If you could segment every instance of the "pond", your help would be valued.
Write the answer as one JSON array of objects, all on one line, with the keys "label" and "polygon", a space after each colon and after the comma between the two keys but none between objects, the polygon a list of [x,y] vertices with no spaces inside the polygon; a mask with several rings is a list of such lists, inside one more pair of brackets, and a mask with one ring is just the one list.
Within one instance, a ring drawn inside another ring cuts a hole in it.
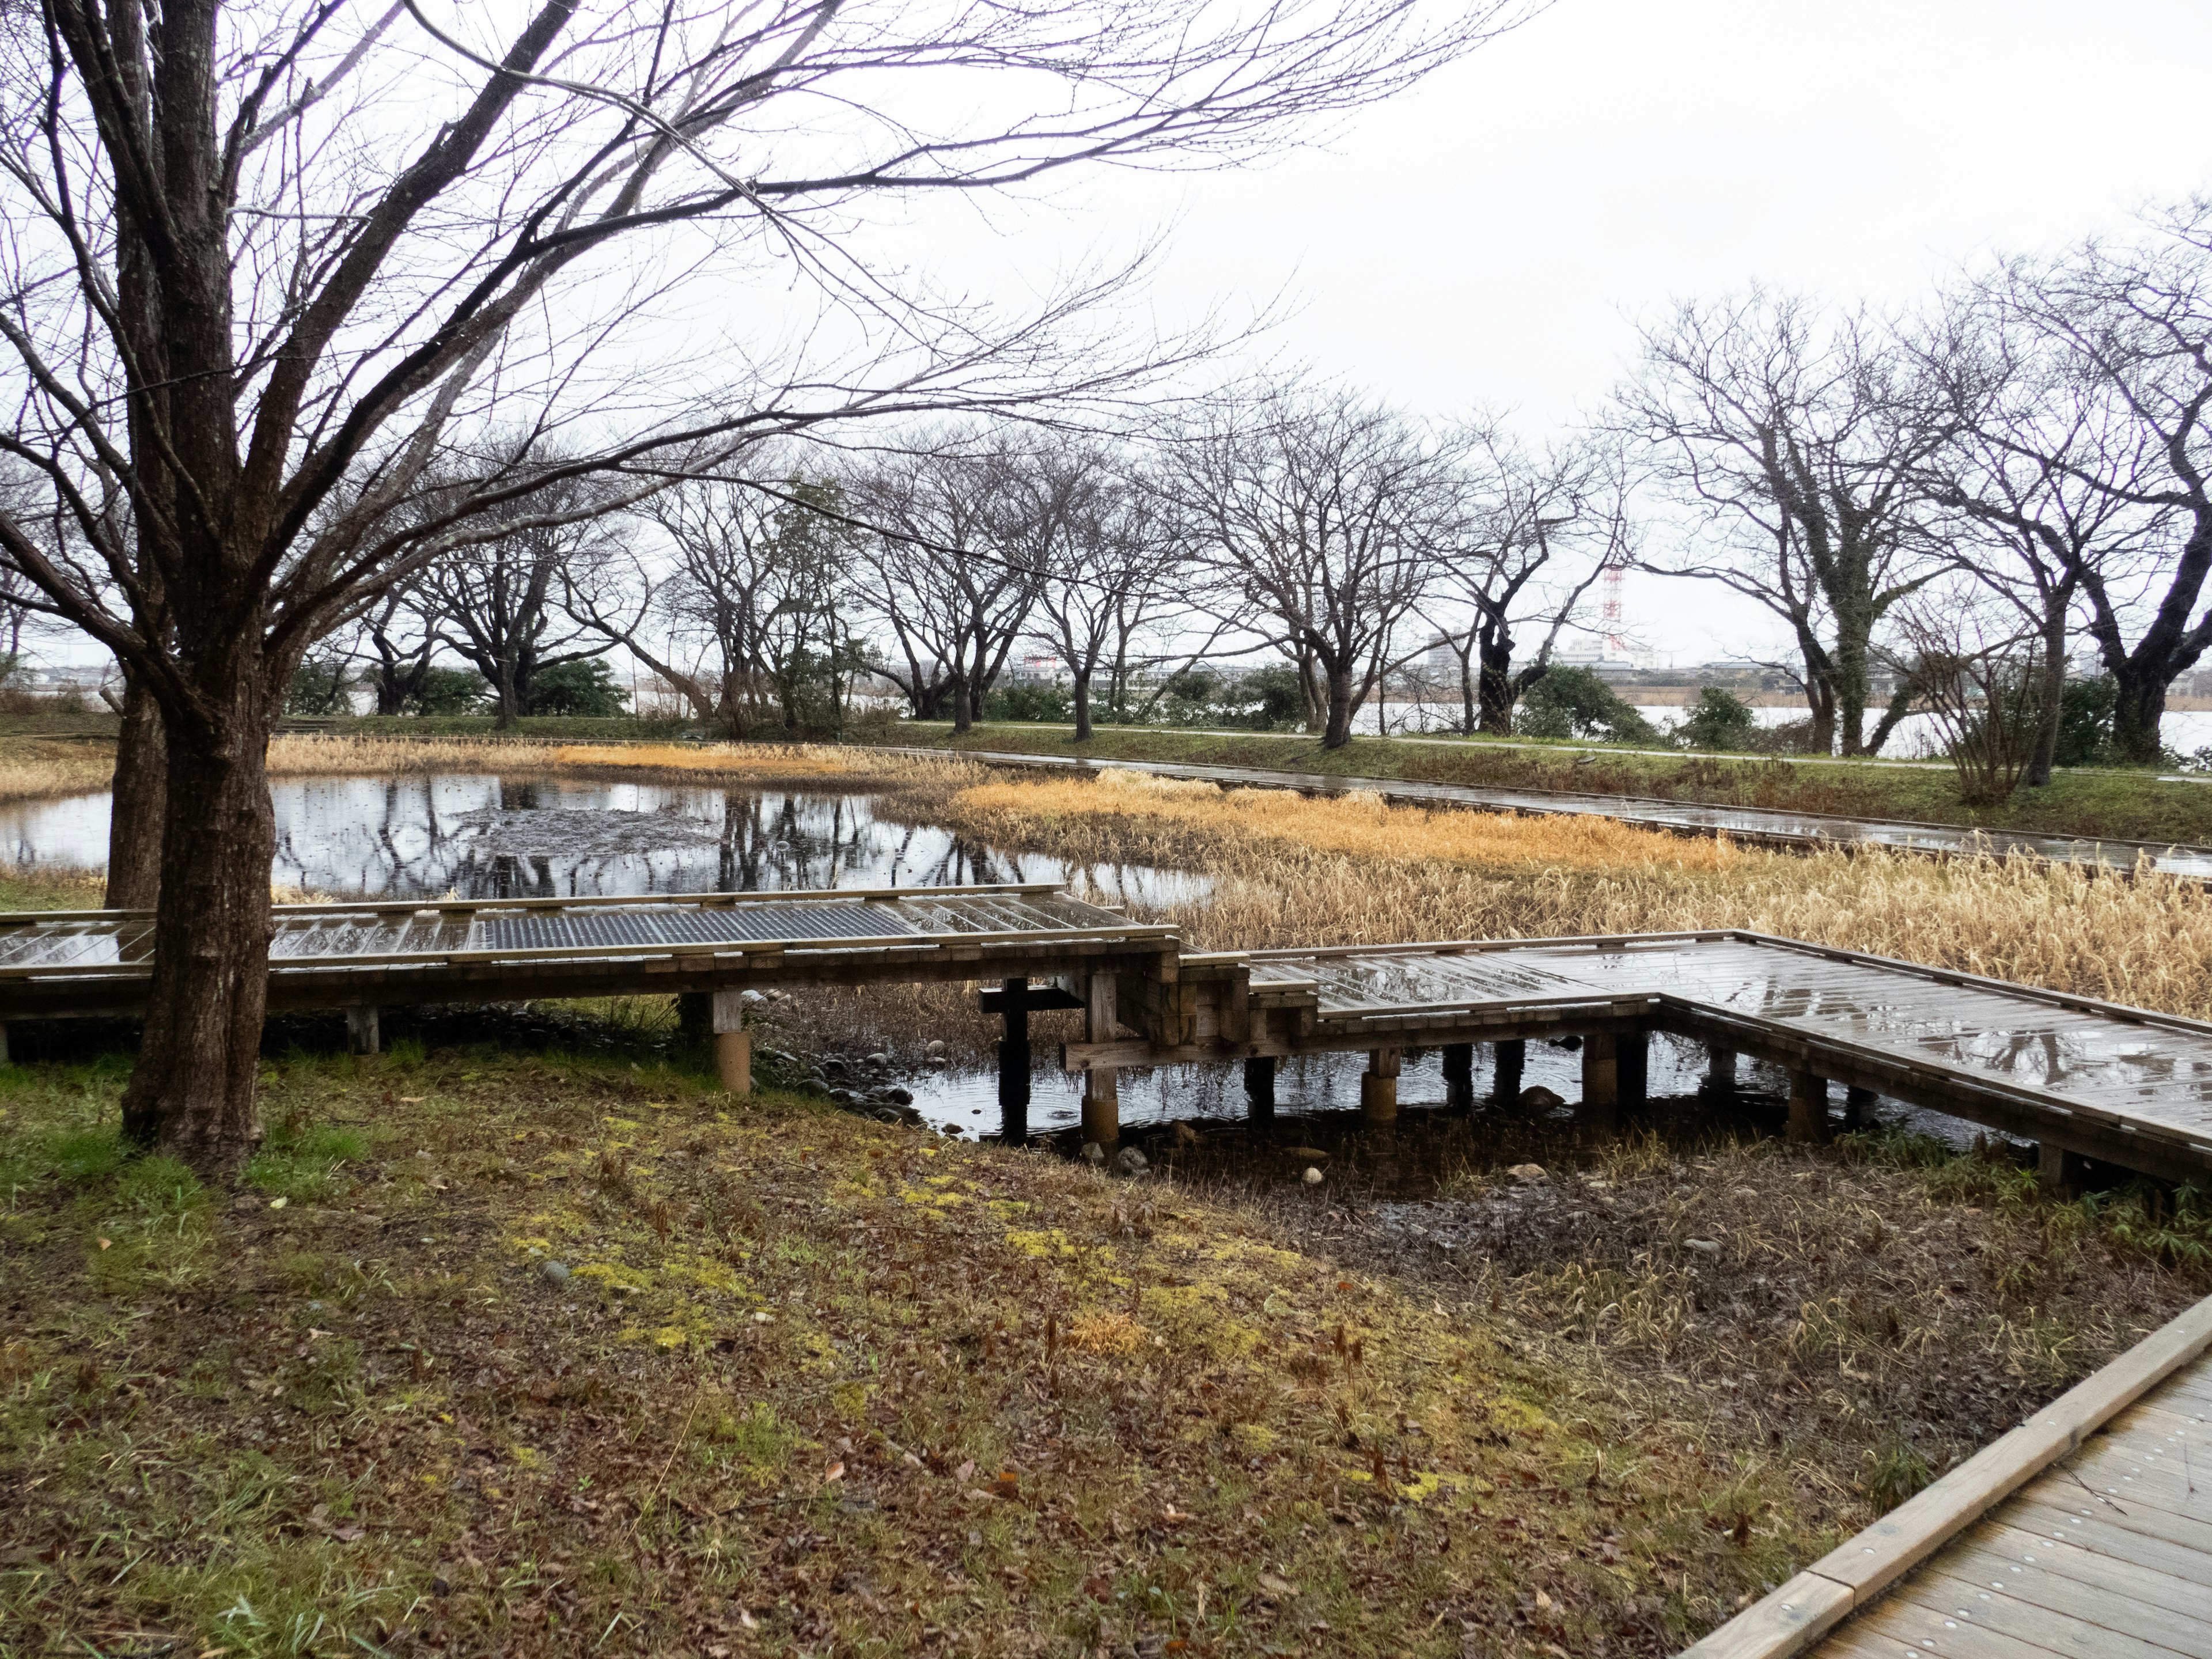
[{"label": "pond", "polygon": [[[1169,903],[1204,897],[1210,887],[1204,877],[1138,866],[1077,866],[1042,854],[1001,852],[939,829],[879,818],[870,794],[743,789],[469,774],[278,780],[271,783],[278,840],[272,879],[281,887],[342,896],[501,898],[608,896],[659,892],[786,890],[1032,881],[1085,883],[1105,902]],[[104,794],[0,805],[0,857],[21,867],[104,868],[110,799]]]}]

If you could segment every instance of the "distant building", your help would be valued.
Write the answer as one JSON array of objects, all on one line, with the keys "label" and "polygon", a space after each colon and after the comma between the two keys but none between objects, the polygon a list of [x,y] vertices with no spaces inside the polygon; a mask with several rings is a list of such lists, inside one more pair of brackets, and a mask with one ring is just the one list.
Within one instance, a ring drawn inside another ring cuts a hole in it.
[{"label": "distant building", "polygon": [[1061,684],[1069,678],[1064,662],[1055,655],[1049,653],[1009,656],[1000,678],[1000,684],[1011,686],[1044,686]]}]

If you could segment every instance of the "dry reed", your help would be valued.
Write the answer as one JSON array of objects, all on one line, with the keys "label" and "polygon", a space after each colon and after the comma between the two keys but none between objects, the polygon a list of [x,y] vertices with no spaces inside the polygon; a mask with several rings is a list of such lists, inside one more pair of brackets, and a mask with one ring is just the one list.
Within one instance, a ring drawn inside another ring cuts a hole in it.
[{"label": "dry reed", "polygon": [[[2195,1017],[2212,1018],[2212,890],[2142,868],[2130,877],[2022,857],[1940,859],[1881,852],[1782,854],[1613,829],[1620,840],[1591,836],[1587,820],[1428,811],[1341,797],[1300,801],[1273,792],[1200,793],[1210,786],[1060,781],[987,785],[930,805],[935,820],[1002,847],[1044,851],[1079,864],[1134,864],[1200,870],[1214,878],[1210,901],[1155,908],[1152,917],[1177,923],[1191,947],[1219,949],[1455,938],[1519,938],[1736,926]],[[1611,845],[1618,858],[1598,864],[1592,849]]]},{"label": "dry reed", "polygon": [[107,788],[112,774],[113,751],[102,744],[21,738],[0,740],[0,799],[42,799],[93,793]]},{"label": "dry reed", "polygon": [[987,775],[976,764],[819,744],[560,744],[532,739],[281,734],[271,740],[268,764],[271,775],[360,775],[450,769],[506,773],[659,774],[690,781],[726,781],[747,785],[837,781],[886,789],[925,786],[949,788],[975,782]]}]

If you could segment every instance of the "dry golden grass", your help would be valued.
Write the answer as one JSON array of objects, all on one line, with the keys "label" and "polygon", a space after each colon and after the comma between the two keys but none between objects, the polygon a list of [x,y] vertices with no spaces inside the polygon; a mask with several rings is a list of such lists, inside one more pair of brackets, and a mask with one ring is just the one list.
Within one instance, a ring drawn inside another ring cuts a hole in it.
[{"label": "dry golden grass", "polygon": [[655,773],[682,780],[764,785],[787,781],[839,781],[884,789],[926,785],[949,788],[979,781],[986,772],[972,762],[912,757],[828,744],[600,744],[465,738],[402,738],[281,734],[271,740],[268,764],[272,775],[362,775],[450,769],[503,772]]},{"label": "dry golden grass", "polygon": [[0,740],[0,799],[40,799],[94,793],[108,787],[113,768],[113,750],[105,743],[13,738]]},{"label": "dry golden grass", "polygon": [[965,819],[985,823],[1002,813],[1026,822],[1115,818],[1178,825],[1205,835],[1228,833],[1327,852],[1386,858],[1412,856],[1476,866],[1715,870],[1732,866],[1738,851],[1726,839],[1688,838],[1631,827],[1599,817],[1542,817],[1393,806],[1368,793],[1310,798],[1273,789],[1223,789],[1211,782],[1158,778],[1129,771],[1039,782],[995,781],[964,789],[954,803]]},{"label": "dry golden grass", "polygon": [[[1079,865],[1135,864],[1200,870],[1213,878],[1211,901],[1157,909],[1147,918],[1175,921],[1194,949],[1226,949],[1438,939],[1517,938],[1739,927],[1986,975],[2191,1017],[2212,1018],[2212,890],[2142,870],[2128,878],[2021,857],[1935,860],[1904,853],[1777,853],[1611,828],[1617,842],[1593,836],[1585,820],[1425,811],[1354,799],[1301,800],[1277,793],[1121,781],[990,784],[927,804],[934,820],[997,845],[1049,853]],[[1617,857],[1600,863],[1594,849],[1611,845]]]}]

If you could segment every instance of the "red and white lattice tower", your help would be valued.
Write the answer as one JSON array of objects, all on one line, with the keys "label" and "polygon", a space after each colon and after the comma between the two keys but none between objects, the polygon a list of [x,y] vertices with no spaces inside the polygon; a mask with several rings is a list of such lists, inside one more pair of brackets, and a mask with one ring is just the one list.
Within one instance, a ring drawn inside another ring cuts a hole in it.
[{"label": "red and white lattice tower", "polygon": [[1627,647],[1623,630],[1623,599],[1625,568],[1618,563],[1606,566],[1601,576],[1601,619],[1604,631],[1603,649],[1607,658],[1620,659],[1627,657]]}]

